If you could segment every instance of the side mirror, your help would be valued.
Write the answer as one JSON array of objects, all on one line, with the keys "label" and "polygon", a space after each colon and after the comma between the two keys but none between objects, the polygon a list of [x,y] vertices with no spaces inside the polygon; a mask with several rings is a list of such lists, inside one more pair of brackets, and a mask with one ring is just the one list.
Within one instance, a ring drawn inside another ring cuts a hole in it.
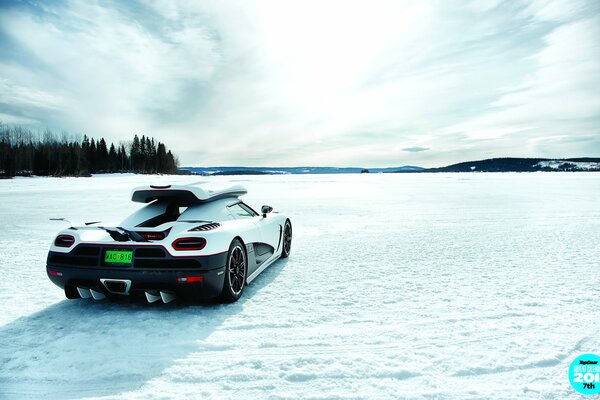
[{"label": "side mirror", "polygon": [[261,210],[263,218],[266,218],[266,214],[270,213],[274,210],[273,209],[272,207],[267,205],[263,205],[261,208]]}]

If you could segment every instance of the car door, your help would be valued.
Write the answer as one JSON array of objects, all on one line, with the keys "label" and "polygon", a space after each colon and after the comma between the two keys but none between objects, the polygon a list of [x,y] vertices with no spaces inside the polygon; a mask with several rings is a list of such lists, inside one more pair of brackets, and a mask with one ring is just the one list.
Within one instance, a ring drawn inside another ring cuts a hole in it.
[{"label": "car door", "polygon": [[243,202],[241,202],[229,207],[235,218],[253,218],[260,233],[262,240],[259,242],[254,243],[254,249],[257,265],[259,265],[273,256],[273,255],[278,249],[280,240],[281,230],[276,218],[263,217]]},{"label": "car door", "polygon": [[266,218],[259,214],[258,226],[260,227],[263,239],[270,247],[272,247],[274,253],[276,253],[279,247],[282,233],[282,228],[279,221],[280,219],[276,218],[275,215],[270,214],[266,214]]},{"label": "car door", "polygon": [[250,275],[265,261],[272,256],[273,250],[271,246],[267,244],[263,236],[263,230],[260,223],[260,217],[256,212],[246,205],[241,202],[228,206],[228,210],[236,220],[244,220],[253,226],[253,234],[247,237],[252,237],[252,243],[246,243],[248,253],[248,273]]},{"label": "car door", "polygon": [[280,242],[281,236],[281,228],[280,224],[277,220],[273,215],[266,214],[266,217],[264,217],[260,214],[244,203],[242,202],[238,205],[256,218],[258,227],[261,231],[262,238],[264,243],[272,248],[272,252],[276,252],[278,248]]}]

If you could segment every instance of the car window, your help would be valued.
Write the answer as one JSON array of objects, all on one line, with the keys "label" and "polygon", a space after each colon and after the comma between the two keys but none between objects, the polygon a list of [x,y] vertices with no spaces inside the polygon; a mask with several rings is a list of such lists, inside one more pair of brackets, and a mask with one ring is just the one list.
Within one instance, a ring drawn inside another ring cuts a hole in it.
[{"label": "car window", "polygon": [[250,207],[244,203],[240,201],[239,206],[245,210],[253,216],[258,216],[259,214]]},{"label": "car window", "polygon": [[156,202],[149,204],[129,217],[121,224],[125,226],[148,227],[156,227],[165,223],[177,220],[180,215],[180,207],[176,204],[166,202],[156,201]]},{"label": "car window", "polygon": [[237,218],[243,218],[245,217],[250,218],[256,216],[248,210],[243,207],[240,203],[236,204],[228,207],[231,213]]}]

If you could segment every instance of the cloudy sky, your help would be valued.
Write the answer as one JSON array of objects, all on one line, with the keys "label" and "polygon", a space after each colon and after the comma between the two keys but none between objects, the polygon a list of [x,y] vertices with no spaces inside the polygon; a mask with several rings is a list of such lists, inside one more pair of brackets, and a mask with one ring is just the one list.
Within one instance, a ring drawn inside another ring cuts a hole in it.
[{"label": "cloudy sky", "polygon": [[116,141],[131,138],[134,133],[151,135],[166,143],[180,158],[182,165],[351,166],[443,165],[461,161],[501,156],[600,156],[600,2],[571,0],[545,1],[531,0],[307,1],[150,1],[146,2],[100,1],[1,1],[0,6],[0,122],[90,135]]}]

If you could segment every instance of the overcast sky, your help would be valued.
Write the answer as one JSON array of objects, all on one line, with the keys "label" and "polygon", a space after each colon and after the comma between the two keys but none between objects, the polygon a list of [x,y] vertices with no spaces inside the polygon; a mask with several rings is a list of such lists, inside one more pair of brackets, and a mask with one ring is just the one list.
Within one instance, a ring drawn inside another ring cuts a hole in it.
[{"label": "overcast sky", "polygon": [[119,140],[130,139],[134,133],[154,136],[179,155],[182,165],[329,166],[392,166],[405,165],[438,166],[461,161],[501,156],[600,156],[600,1],[561,0],[557,1],[520,0],[356,1],[151,1],[142,3],[119,1],[43,1],[21,2],[1,0],[0,7],[0,121]]}]

